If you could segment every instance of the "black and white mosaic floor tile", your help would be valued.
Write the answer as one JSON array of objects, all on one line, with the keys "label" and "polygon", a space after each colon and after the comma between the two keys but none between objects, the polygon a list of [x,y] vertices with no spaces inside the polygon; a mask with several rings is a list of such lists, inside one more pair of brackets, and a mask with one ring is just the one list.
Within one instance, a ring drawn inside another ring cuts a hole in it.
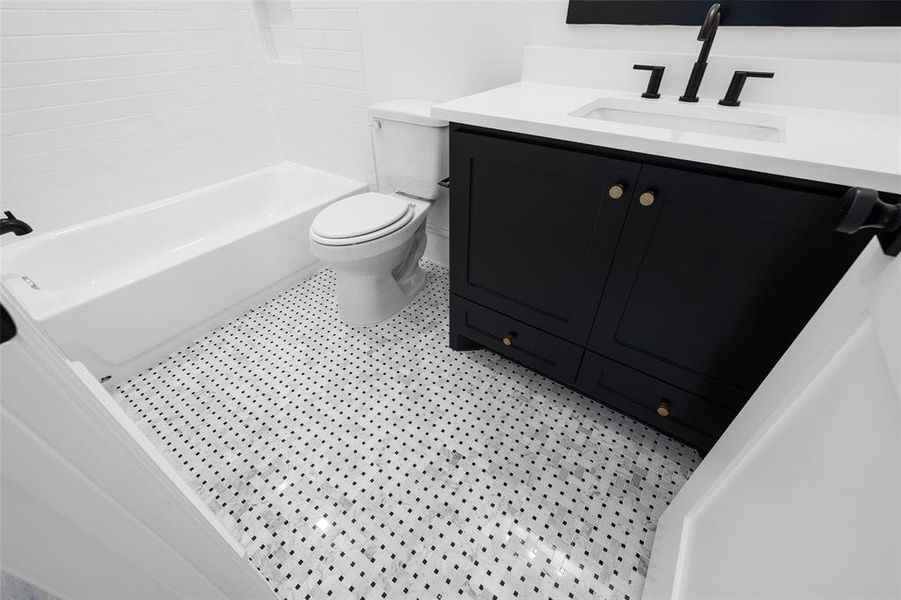
[{"label": "black and white mosaic floor tile", "polygon": [[700,460],[694,450],[490,352],[454,352],[447,347],[447,269],[424,262],[430,281],[411,305],[386,323],[364,329],[349,328],[339,320],[333,294],[334,276],[328,269],[216,330],[118,387],[115,396],[243,545],[253,562],[281,598],[444,599],[448,598],[637,599],[642,588],[657,519]]}]

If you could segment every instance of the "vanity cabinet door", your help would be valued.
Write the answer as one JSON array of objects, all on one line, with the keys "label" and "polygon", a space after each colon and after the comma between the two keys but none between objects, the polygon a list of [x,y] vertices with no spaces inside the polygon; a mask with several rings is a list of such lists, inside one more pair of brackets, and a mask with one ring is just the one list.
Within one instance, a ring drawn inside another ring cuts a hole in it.
[{"label": "vanity cabinet door", "polygon": [[799,189],[646,165],[632,199],[610,276],[589,341],[592,350],[737,411],[772,368],[873,235],[848,236],[834,232],[842,190],[834,186]]},{"label": "vanity cabinet door", "polygon": [[581,152],[463,132],[454,130],[451,141],[451,288],[452,292],[582,346],[587,340],[640,167],[636,164]]}]

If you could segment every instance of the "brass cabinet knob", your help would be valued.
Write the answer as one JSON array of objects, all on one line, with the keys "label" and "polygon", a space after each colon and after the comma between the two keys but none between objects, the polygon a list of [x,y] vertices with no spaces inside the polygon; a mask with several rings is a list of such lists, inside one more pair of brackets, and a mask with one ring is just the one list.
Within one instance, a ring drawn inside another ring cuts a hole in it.
[{"label": "brass cabinet knob", "polygon": [[661,400],[658,405],[656,411],[659,416],[666,417],[670,415],[671,409],[670,403],[665,400]]},{"label": "brass cabinet knob", "polygon": [[646,207],[650,206],[654,203],[655,199],[655,193],[653,190],[649,190],[642,193],[639,198],[639,201],[641,205]]},{"label": "brass cabinet knob", "polygon": [[613,199],[618,199],[622,197],[624,193],[625,189],[625,185],[621,183],[617,183],[609,188],[608,195]]},{"label": "brass cabinet knob", "polygon": [[513,343],[513,338],[515,337],[515,333],[511,332],[510,332],[502,338],[502,343],[506,346],[510,347]]}]

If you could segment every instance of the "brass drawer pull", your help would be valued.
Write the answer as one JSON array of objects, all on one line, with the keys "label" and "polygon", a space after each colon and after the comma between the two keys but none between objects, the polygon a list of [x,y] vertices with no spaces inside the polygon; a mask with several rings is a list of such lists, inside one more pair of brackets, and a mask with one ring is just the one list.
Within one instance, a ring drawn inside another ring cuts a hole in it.
[{"label": "brass drawer pull", "polygon": [[658,405],[656,411],[659,416],[666,417],[670,416],[671,410],[671,406],[669,402],[665,400],[661,400]]},{"label": "brass drawer pull", "polygon": [[510,332],[502,338],[502,342],[504,345],[508,347],[512,346],[513,342],[513,338],[514,338],[516,334],[514,332]]},{"label": "brass drawer pull", "polygon": [[652,205],[655,201],[655,193],[653,190],[649,190],[642,193],[639,198],[639,201],[642,206],[648,207]]},{"label": "brass drawer pull", "polygon": [[617,183],[609,188],[608,193],[609,197],[613,199],[619,199],[623,196],[625,189],[625,184],[621,183]]}]

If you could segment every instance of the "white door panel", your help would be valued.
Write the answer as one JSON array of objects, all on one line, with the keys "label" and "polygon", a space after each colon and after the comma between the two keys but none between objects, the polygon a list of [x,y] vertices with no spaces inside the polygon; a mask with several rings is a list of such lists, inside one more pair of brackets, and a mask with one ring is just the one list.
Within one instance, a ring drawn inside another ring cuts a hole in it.
[{"label": "white door panel", "polygon": [[81,364],[69,362],[0,284],[0,299],[19,331],[15,337],[0,346],[0,424],[2,428],[2,453],[0,463],[0,554],[3,569],[64,599],[77,600],[182,598],[196,600],[255,599],[274,600],[275,595],[214,516]]},{"label": "white door panel", "polygon": [[901,261],[883,255],[875,239],[859,258],[660,519],[643,598],[716,598],[901,598],[901,310]]},{"label": "white door panel", "polygon": [[[8,479],[4,479],[2,494],[2,542],[4,567],[23,579],[63,600],[73,600],[83,598],[129,600],[175,600],[177,596],[147,574],[145,568],[130,563],[107,545],[100,542],[95,535],[76,526],[72,520],[57,513],[42,501]],[[104,565],[102,579],[98,580],[98,571],[84,568],[86,559]]]}]

